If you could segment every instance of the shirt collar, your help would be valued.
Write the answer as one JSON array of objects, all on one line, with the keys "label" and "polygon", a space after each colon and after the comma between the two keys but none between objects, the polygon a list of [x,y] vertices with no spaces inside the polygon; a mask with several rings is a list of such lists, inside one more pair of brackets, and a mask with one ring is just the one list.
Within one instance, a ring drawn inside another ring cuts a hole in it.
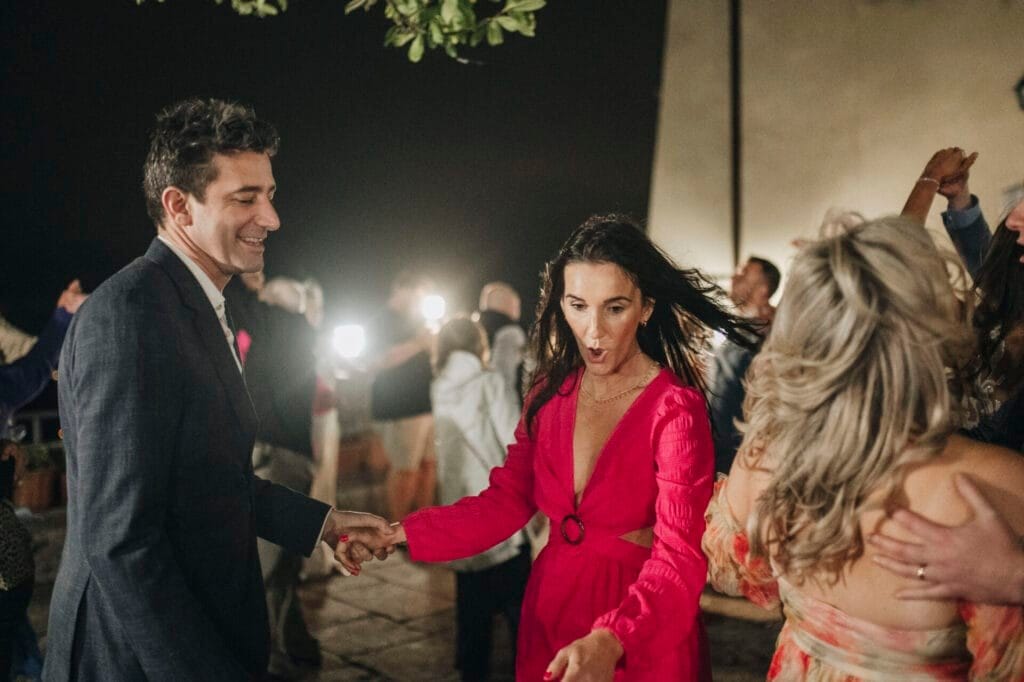
[{"label": "shirt collar", "polygon": [[178,247],[162,235],[156,236],[180,259],[193,275],[196,279],[215,310],[219,312],[223,309],[225,299],[222,293],[215,285],[206,273],[202,270],[198,264]]}]

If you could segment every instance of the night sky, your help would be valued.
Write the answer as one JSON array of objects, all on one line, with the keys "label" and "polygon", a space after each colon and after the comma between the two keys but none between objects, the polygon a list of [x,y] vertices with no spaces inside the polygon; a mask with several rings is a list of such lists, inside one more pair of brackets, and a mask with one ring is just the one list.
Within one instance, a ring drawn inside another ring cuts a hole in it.
[{"label": "night sky", "polygon": [[267,274],[317,278],[326,290],[328,323],[365,320],[384,299],[391,276],[402,267],[429,272],[456,309],[472,310],[479,287],[491,278],[509,281],[524,294],[524,317],[532,317],[540,269],[573,227],[593,212],[621,211],[645,218],[656,125],[666,3],[629,0],[555,0],[538,14],[537,38],[508,37],[505,45],[466,53],[484,64],[461,65],[430,51],[419,65],[407,62],[404,51],[381,46],[387,23],[380,11],[343,15],[344,0],[295,0],[284,15],[261,20],[239,16],[209,0],[149,0],[138,8],[132,0],[81,2],[34,0],[3,3],[3,266],[0,277],[0,304],[6,317],[36,333],[66,282],[79,275],[88,291],[143,252],[156,232],[145,216],[140,173],[154,114],[165,105],[188,96],[215,96],[247,102],[279,128],[283,144],[274,164],[282,228],[268,240]]}]

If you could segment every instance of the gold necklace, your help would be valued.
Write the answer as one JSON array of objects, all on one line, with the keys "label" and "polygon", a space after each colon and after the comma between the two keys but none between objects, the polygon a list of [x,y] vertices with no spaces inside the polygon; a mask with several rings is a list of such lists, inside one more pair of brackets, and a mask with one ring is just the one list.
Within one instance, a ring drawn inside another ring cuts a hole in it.
[{"label": "gold necklace", "polygon": [[581,378],[580,389],[584,396],[591,402],[595,404],[604,404],[614,402],[632,393],[645,387],[659,368],[659,365],[655,362],[651,362],[653,363],[637,383],[622,391],[611,396],[601,398],[597,398],[589,391],[584,386]]}]

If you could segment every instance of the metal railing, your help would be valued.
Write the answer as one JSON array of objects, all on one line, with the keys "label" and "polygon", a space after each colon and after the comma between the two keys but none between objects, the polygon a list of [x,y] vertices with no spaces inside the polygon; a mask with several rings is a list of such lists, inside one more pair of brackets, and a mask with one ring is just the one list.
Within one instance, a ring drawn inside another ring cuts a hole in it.
[{"label": "metal railing", "polygon": [[40,444],[52,447],[58,447],[62,445],[61,441],[58,435],[59,427],[59,414],[57,410],[38,410],[17,413],[12,421],[13,425],[12,431],[16,433],[20,430],[22,434],[22,442],[29,444]]}]

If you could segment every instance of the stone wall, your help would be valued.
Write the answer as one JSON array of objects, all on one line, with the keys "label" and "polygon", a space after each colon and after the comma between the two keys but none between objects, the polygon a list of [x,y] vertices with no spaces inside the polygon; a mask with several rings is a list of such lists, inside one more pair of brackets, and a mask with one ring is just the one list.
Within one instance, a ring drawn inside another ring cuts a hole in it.
[{"label": "stone wall", "polygon": [[[869,217],[899,211],[911,185],[934,150],[953,145],[981,152],[971,180],[994,225],[1003,207],[1005,190],[1024,179],[1024,117],[1012,89],[1024,73],[1024,2],[997,0],[820,0],[813,2],[741,0],[741,211],[739,255],[762,254],[783,266],[794,251],[788,243],[796,236],[813,234],[828,208],[856,209]],[[729,3],[722,0],[672,0],[667,23],[660,120],[654,166],[649,221],[651,235],[680,261],[722,276],[733,269],[729,54]],[[945,202],[939,199],[928,226],[941,230],[938,214]]]}]

